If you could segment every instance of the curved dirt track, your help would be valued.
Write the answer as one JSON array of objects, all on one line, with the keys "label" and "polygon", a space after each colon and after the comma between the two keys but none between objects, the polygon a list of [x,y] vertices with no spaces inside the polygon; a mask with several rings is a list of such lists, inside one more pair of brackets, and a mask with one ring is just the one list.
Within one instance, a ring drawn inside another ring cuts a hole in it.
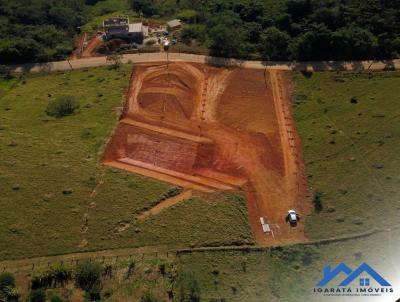
[{"label": "curved dirt track", "polygon": [[[202,64],[180,62],[176,63],[153,62],[135,65],[132,72],[131,83],[120,123],[107,148],[104,157],[105,164],[173,183],[185,188],[210,192],[217,190],[242,190],[247,193],[250,223],[258,244],[265,246],[279,243],[304,241],[303,221],[295,229],[286,224],[285,215],[289,209],[294,209],[304,218],[308,210],[308,204],[304,193],[306,188],[302,171],[302,161],[300,144],[291,119],[288,90],[290,87],[287,76],[278,71],[268,72],[264,70],[231,68],[218,68]],[[260,222],[260,217],[270,224],[273,234],[263,234]]]}]

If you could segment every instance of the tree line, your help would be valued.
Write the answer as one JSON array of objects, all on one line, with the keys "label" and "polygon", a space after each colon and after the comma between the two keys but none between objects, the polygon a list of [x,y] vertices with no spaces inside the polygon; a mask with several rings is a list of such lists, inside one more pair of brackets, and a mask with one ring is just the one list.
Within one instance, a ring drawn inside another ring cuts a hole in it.
[{"label": "tree line", "polygon": [[262,0],[176,0],[176,5],[171,6],[170,2],[164,2],[149,0],[131,0],[132,8],[147,16],[173,12],[189,24],[183,31],[182,36],[183,40],[188,42],[194,39],[208,46],[211,55],[244,58],[253,58],[269,60],[339,60],[390,59],[399,57],[400,51],[400,0],[284,0],[280,1]]},{"label": "tree line", "polygon": [[[400,57],[400,0],[206,0],[129,0],[131,8],[146,17],[179,17],[187,23],[182,33],[182,39],[188,43],[194,39],[208,47],[211,55],[251,59],[278,60],[333,60],[390,59]],[[88,7],[101,0],[0,0],[0,64],[50,61],[64,59],[72,52],[75,39],[81,25],[89,21]]]},{"label": "tree line", "polygon": [[79,31],[79,27],[87,21],[86,6],[92,4],[98,1],[72,0],[0,0],[0,63],[3,64],[33,62],[37,62],[63,59],[73,51],[73,41],[75,36]]}]

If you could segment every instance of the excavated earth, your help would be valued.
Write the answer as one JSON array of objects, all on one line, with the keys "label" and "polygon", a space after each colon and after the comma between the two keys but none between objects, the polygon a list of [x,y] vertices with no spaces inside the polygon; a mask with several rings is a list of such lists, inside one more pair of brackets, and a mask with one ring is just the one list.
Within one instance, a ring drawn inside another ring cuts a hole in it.
[{"label": "excavated earth", "polygon": [[[304,241],[304,219],[295,227],[288,226],[285,219],[288,209],[295,209],[303,219],[309,210],[301,146],[292,121],[290,101],[291,82],[288,76],[282,72],[235,68],[231,69],[214,67],[203,64],[179,62],[172,63],[156,62],[134,65],[124,108],[119,124],[106,149],[103,160],[106,165],[151,177],[190,189],[208,192],[219,190],[241,190],[247,193],[249,220],[257,242],[261,246]],[[260,216],[271,226],[272,234],[263,233]]]}]

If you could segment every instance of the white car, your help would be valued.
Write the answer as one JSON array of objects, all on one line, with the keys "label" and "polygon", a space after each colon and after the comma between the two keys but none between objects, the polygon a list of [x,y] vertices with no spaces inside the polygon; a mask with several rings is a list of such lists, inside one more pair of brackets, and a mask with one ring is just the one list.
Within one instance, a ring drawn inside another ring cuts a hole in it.
[{"label": "white car", "polygon": [[286,220],[293,226],[297,225],[297,224],[299,220],[299,215],[294,211],[296,210],[289,210],[287,216]]}]

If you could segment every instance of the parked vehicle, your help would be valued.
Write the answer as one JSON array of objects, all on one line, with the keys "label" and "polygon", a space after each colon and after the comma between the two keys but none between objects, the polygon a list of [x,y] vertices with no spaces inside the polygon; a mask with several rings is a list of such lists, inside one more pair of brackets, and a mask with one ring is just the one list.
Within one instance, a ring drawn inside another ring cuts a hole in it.
[{"label": "parked vehicle", "polygon": [[289,222],[291,226],[296,226],[299,221],[299,216],[295,211],[295,210],[290,209],[292,210],[289,210],[287,215],[286,218],[286,222]]}]

